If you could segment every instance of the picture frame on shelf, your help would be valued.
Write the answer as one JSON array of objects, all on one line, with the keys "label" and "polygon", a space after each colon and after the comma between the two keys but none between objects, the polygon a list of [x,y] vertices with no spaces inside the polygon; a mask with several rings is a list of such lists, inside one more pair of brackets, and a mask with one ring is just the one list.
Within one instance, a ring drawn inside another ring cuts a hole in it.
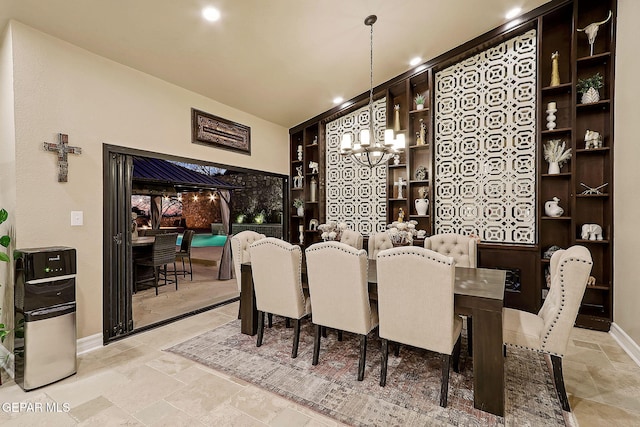
[{"label": "picture frame on shelf", "polygon": [[239,152],[244,154],[251,155],[251,131],[250,127],[192,108],[191,110],[192,132],[192,143],[204,145]]}]

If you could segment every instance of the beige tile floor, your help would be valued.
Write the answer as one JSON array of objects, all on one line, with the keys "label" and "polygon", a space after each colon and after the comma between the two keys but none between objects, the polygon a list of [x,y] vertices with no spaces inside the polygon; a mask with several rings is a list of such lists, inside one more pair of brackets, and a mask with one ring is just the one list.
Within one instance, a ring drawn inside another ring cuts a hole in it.
[{"label": "beige tile floor", "polygon": [[[80,356],[77,374],[60,382],[26,393],[5,375],[5,383],[0,389],[0,424],[4,426],[108,426],[112,425],[151,426],[337,426],[342,424],[258,388],[162,350],[236,318],[238,311],[238,303],[234,303],[136,335]],[[564,364],[566,383],[574,413],[581,426],[640,426],[640,370],[607,333],[574,329]],[[13,411],[10,405],[21,403],[31,403],[33,410],[41,403],[43,411]],[[45,412],[46,404],[58,403],[60,412]],[[70,410],[65,413],[66,404]]]}]

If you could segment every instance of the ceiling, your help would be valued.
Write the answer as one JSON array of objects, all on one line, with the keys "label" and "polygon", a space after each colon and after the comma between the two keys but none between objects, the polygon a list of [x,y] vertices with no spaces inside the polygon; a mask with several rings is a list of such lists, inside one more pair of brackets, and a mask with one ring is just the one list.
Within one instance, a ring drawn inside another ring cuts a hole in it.
[{"label": "ceiling", "polygon": [[[369,27],[364,25],[364,18],[372,13],[379,17],[374,27],[374,86],[410,70],[408,61],[415,56],[431,59],[506,22],[505,13],[514,6],[521,6],[524,14],[549,0],[217,0],[0,0],[0,29],[4,27],[11,18],[92,52],[277,124],[289,128],[334,107],[332,100],[338,95],[347,100],[369,90]],[[218,22],[210,23],[201,19],[201,8],[209,5],[217,7],[223,15]]]}]

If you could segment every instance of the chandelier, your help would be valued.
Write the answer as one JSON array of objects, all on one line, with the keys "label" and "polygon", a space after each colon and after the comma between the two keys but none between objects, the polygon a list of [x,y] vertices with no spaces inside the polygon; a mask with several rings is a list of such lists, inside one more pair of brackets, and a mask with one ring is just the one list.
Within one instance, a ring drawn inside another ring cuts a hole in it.
[{"label": "chandelier", "polygon": [[385,164],[393,156],[403,151],[405,147],[405,143],[404,134],[398,134],[394,139],[394,132],[391,128],[384,131],[384,141],[377,141],[374,129],[373,98],[373,25],[377,20],[377,15],[371,15],[364,19],[365,25],[370,26],[370,83],[369,102],[368,106],[369,112],[369,129],[361,129],[359,142],[354,141],[352,133],[344,133],[341,140],[341,155],[348,157],[361,165],[371,168]]}]

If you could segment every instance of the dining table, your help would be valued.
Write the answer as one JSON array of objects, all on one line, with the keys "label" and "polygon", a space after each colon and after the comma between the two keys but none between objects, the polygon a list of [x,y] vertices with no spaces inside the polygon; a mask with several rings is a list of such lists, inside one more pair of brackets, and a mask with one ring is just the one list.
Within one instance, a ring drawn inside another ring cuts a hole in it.
[{"label": "dining table", "polygon": [[[474,408],[504,417],[504,361],[502,327],[502,314],[506,276],[506,272],[499,269],[455,267],[454,300],[454,312],[461,315],[469,315],[473,317],[472,341],[474,386]],[[257,334],[258,315],[255,300],[251,262],[241,263],[241,287],[240,304],[241,330],[243,334],[253,335]],[[377,300],[377,269],[376,260],[368,259],[368,282],[370,299]],[[302,271],[303,284],[306,281],[306,266],[303,262]]]}]

